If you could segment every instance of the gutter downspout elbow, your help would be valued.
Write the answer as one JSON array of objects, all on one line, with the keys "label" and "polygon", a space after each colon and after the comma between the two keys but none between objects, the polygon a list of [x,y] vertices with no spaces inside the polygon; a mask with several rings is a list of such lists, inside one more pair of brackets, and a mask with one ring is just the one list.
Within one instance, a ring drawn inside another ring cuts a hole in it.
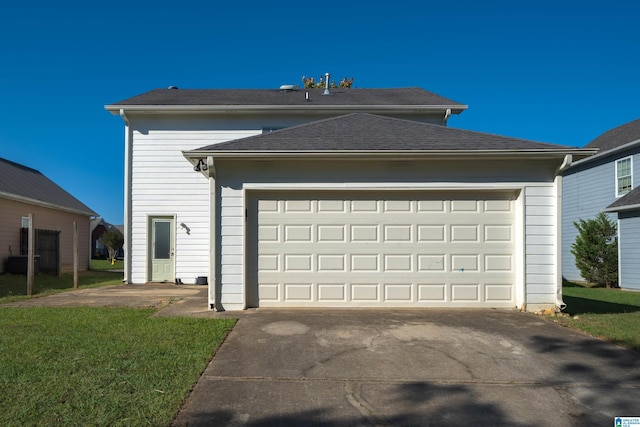
[{"label": "gutter downspout elbow", "polygon": [[566,154],[562,163],[556,171],[557,197],[558,202],[557,207],[557,220],[558,225],[556,234],[557,242],[558,277],[560,282],[556,292],[556,305],[560,311],[565,310],[567,306],[563,299],[563,294],[562,289],[563,285],[562,264],[563,264],[562,257],[562,225],[561,221],[562,215],[562,195],[563,191],[562,180],[562,173],[568,169],[573,164],[573,156],[570,154]]},{"label": "gutter downspout elbow", "polygon": [[447,108],[445,114],[443,118],[443,125],[446,126],[447,124],[447,122],[452,113],[450,108]]}]

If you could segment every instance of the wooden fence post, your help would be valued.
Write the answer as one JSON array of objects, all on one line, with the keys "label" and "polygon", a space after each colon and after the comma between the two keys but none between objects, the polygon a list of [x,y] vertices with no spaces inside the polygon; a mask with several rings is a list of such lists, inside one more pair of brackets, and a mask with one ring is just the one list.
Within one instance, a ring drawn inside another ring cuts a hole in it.
[{"label": "wooden fence post", "polygon": [[73,263],[74,277],[73,279],[74,283],[74,289],[78,289],[78,226],[76,220],[73,223]]},{"label": "wooden fence post", "polygon": [[27,246],[28,250],[27,255],[27,296],[32,296],[34,287],[35,264],[34,245],[34,214],[29,212],[28,217],[28,239]]}]

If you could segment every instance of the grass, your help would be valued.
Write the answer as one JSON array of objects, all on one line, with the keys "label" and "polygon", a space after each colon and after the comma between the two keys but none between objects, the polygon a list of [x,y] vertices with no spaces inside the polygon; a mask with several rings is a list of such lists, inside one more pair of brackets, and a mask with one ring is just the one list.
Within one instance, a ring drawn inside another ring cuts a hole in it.
[{"label": "grass", "polygon": [[154,309],[108,308],[52,308],[48,307],[20,308],[0,306],[0,383],[0,426],[54,425],[77,426],[91,425],[98,426],[154,426],[167,425],[180,407],[185,397],[234,323],[232,319],[160,318],[150,317]]},{"label": "grass", "polygon": [[102,259],[91,259],[90,264],[90,270],[97,271],[121,270],[124,268],[124,263],[122,259],[116,261],[113,265],[110,260]]},{"label": "grass", "polygon": [[596,337],[610,341],[633,350],[640,351],[640,292],[633,292],[616,289],[597,288],[586,285],[570,282],[566,282],[563,286],[563,299],[567,306],[564,312],[569,316],[558,316],[552,317],[553,321],[584,332]]},{"label": "grass", "polygon": [[[73,288],[73,273],[64,273],[60,276],[44,274],[37,274],[34,278],[34,296],[42,296],[72,290]],[[9,302],[27,298],[26,293],[26,275],[4,273],[0,275],[0,296],[1,302]],[[90,270],[78,273],[78,284],[79,288],[87,288],[111,285],[117,285],[122,283],[123,273]]]}]

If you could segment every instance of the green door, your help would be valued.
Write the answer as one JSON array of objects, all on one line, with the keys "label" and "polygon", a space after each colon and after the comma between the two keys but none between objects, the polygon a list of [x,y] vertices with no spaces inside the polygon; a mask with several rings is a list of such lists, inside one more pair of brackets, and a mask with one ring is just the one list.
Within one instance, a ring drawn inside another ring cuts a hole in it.
[{"label": "green door", "polygon": [[175,243],[174,231],[175,227],[173,218],[151,218],[150,227],[150,234],[151,276],[150,282],[174,282],[174,267]]}]

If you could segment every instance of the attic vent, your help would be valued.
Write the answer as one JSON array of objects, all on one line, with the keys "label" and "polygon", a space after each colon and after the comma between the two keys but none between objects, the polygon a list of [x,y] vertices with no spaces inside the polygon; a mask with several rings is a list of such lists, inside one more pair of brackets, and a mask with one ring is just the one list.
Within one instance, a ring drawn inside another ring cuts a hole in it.
[{"label": "attic vent", "polygon": [[281,85],[279,89],[281,90],[279,91],[286,92],[295,91],[295,86],[293,85]]},{"label": "attic vent", "polygon": [[175,86],[172,85],[168,87],[169,90],[173,90],[175,89],[177,90],[178,88],[179,87]]}]

